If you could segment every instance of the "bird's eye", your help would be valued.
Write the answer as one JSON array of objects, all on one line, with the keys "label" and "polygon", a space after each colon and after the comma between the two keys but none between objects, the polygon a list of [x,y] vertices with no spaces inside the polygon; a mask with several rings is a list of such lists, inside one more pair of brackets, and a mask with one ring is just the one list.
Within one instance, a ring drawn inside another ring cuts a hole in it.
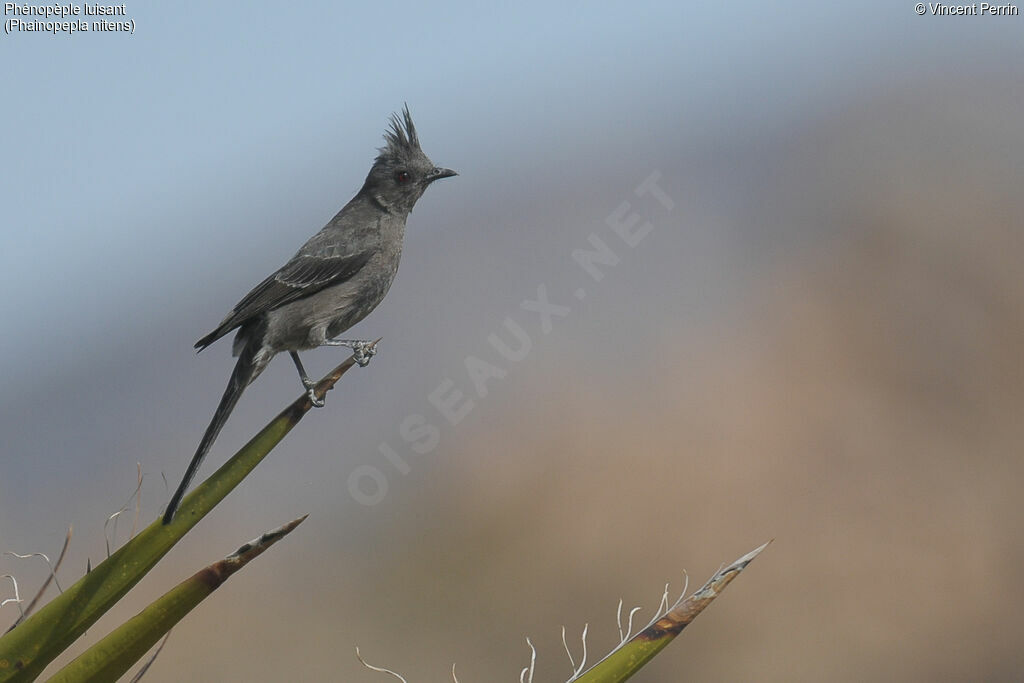
[{"label": "bird's eye", "polygon": [[395,180],[399,183],[405,183],[409,181],[411,175],[406,171],[402,170],[395,173]]}]

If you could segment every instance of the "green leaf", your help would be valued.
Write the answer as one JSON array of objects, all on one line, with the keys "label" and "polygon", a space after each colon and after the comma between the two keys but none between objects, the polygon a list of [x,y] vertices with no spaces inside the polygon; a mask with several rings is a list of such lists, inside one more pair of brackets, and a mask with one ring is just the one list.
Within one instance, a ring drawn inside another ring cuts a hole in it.
[{"label": "green leaf", "polygon": [[152,603],[139,613],[92,646],[49,679],[49,683],[115,682],[134,664],[173,626],[233,574],[290,532],[304,520],[304,516],[249,542],[227,557],[201,570]]},{"label": "green leaf", "polygon": [[663,649],[713,601],[727,585],[768,546],[768,542],[728,566],[721,569],[698,590],[687,598],[682,597],[663,615],[639,633],[618,647],[590,669],[571,681],[575,683],[620,683],[627,680]]},{"label": "green leaf", "polygon": [[[201,519],[250,473],[312,407],[309,396],[303,395],[282,412],[219,469],[185,498],[173,522],[164,526],[159,519],[141,532],[72,586],[18,626],[0,638],[0,683],[35,680],[46,666],[70,645],[122,597]],[[316,396],[321,399],[354,363],[354,357],[350,357],[315,386]]]}]

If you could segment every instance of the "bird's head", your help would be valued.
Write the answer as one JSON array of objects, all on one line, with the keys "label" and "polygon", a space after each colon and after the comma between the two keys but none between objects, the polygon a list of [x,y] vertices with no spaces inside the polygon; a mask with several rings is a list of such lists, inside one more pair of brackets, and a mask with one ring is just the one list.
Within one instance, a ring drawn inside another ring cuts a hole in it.
[{"label": "bird's head", "polygon": [[387,145],[381,147],[360,193],[367,194],[385,209],[395,213],[408,214],[428,186],[436,180],[457,175],[455,171],[435,166],[420,148],[418,136],[407,106],[404,106],[401,117],[397,114],[392,115],[390,125],[384,136]]}]

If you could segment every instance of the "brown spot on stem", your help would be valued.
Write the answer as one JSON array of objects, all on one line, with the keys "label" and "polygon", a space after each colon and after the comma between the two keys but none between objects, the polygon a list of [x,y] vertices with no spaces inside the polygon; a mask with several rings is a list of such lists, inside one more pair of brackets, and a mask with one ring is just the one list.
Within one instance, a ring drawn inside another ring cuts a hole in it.
[{"label": "brown spot on stem", "polygon": [[226,577],[218,570],[217,563],[201,570],[194,575],[193,578],[209,586],[212,591],[220,586]]},{"label": "brown spot on stem", "polygon": [[648,641],[657,641],[667,636],[674,637],[679,634],[687,624],[686,622],[676,621],[667,617],[658,620],[650,627],[639,634],[637,639]]}]

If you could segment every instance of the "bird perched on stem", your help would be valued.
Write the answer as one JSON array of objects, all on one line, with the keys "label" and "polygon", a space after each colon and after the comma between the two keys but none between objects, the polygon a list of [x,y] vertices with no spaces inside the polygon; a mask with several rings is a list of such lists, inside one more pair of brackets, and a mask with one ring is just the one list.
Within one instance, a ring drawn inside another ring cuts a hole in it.
[{"label": "bird perched on stem", "polygon": [[313,405],[322,406],[296,352],[323,346],[345,346],[352,349],[357,363],[366,366],[375,348],[367,341],[337,339],[340,335],[368,315],[383,299],[397,273],[407,217],[428,186],[436,180],[457,175],[454,171],[435,166],[423,152],[407,105],[401,115],[393,114],[385,139],[360,191],[283,266],[258,285],[237,304],[217,328],[194,344],[200,351],[237,328],[232,352],[238,359],[221,400],[178,487],[165,510],[163,523],[169,523],[203,460],[246,387],[257,378],[277,353],[288,350]]}]

